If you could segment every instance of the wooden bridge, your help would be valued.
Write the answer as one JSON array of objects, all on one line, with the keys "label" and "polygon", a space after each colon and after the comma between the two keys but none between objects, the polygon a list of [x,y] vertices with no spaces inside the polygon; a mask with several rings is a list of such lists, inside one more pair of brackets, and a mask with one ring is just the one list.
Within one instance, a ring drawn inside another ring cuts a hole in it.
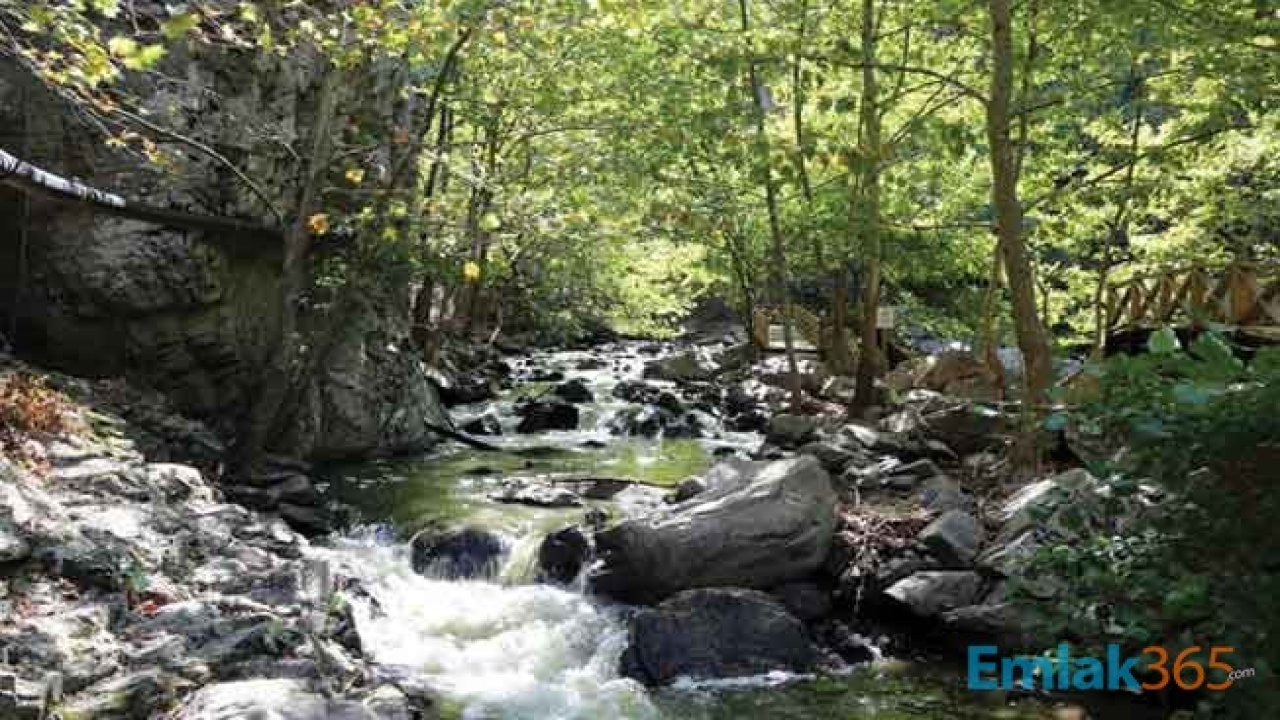
[{"label": "wooden bridge", "polygon": [[[751,331],[753,340],[758,347],[768,352],[781,352],[785,350],[784,309],[775,307],[757,306],[753,312]],[[813,313],[805,308],[793,305],[791,310],[794,326],[793,346],[796,352],[805,353],[817,353],[822,345],[823,333],[821,320]]]},{"label": "wooden bridge", "polygon": [[1280,263],[1234,263],[1223,266],[1197,265],[1167,269],[1137,276],[1111,285],[1105,294],[1104,311],[1108,336],[1169,326],[1200,328],[1215,324],[1229,326],[1243,335],[1266,342],[1280,342]]}]

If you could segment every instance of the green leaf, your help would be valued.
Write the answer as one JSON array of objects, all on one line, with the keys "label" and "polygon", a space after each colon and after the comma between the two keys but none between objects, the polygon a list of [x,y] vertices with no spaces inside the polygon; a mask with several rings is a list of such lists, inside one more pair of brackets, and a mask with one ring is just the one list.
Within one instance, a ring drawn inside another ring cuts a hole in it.
[{"label": "green leaf", "polygon": [[1173,387],[1173,394],[1176,401],[1182,404],[1197,405],[1203,405],[1207,403],[1211,400],[1212,396],[1209,392],[1198,386],[1190,383],[1181,383]]},{"label": "green leaf", "polygon": [[169,19],[161,24],[161,32],[167,40],[174,41],[179,40],[198,27],[201,19],[198,13],[192,12],[184,12]]},{"label": "green leaf", "polygon": [[1147,346],[1149,351],[1153,354],[1160,355],[1169,355],[1175,353],[1181,349],[1181,344],[1175,332],[1172,328],[1165,326],[1153,333],[1148,340]]}]

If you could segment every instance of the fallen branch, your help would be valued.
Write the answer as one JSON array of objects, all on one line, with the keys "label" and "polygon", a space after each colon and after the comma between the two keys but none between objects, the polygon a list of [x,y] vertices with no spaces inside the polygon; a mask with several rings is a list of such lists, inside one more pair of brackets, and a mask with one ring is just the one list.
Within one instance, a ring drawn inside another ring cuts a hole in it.
[{"label": "fallen branch", "polygon": [[5,151],[0,149],[0,185],[8,186],[25,193],[35,193],[58,200],[87,204],[102,213],[171,227],[212,230],[227,230],[279,237],[280,231],[253,221],[209,215],[204,215],[146,205],[126,200],[123,196],[86,185],[76,180],[63,177],[33,165]]}]

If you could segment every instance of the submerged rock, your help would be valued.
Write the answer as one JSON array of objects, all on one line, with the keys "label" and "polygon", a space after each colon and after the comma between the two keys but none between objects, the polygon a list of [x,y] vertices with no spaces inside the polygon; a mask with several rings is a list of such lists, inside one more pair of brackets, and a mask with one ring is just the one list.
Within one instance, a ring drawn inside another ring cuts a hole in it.
[{"label": "submerged rock", "polygon": [[600,564],[589,574],[589,587],[595,592],[627,602],[652,603],[685,589],[704,587],[743,587],[766,588],[806,577],[821,566],[829,548],[835,524],[835,496],[827,474],[816,460],[808,456],[771,463],[729,463],[735,472],[710,472],[707,476],[715,478],[707,490],[688,501],[621,523],[595,535]]},{"label": "submerged rock", "polygon": [[464,422],[460,425],[460,429],[464,432],[471,435],[486,436],[499,436],[503,434],[501,425],[498,417],[492,413],[484,413],[479,416]]},{"label": "submerged rock", "polygon": [[440,534],[428,530],[420,532],[411,539],[411,563],[414,571],[422,575],[445,579],[471,579],[497,576],[501,562],[507,550],[506,543],[496,534],[480,528],[468,527]]},{"label": "submerged rock", "polygon": [[621,660],[623,674],[651,686],[668,684],[680,677],[707,679],[751,676],[779,670],[803,673],[816,667],[820,657],[800,620],[788,613],[782,604],[762,592],[735,588],[687,590],[653,608],[642,610],[632,619],[628,646]]},{"label": "submerged rock", "polygon": [[506,482],[501,490],[489,496],[494,501],[506,504],[520,504],[538,507],[556,508],[581,506],[582,501],[578,494],[564,487],[537,480],[512,479]]},{"label": "submerged rock", "polygon": [[516,429],[518,433],[528,434],[552,430],[572,430],[577,428],[579,423],[579,410],[575,405],[562,400],[536,401],[523,406],[517,412],[523,417]]}]

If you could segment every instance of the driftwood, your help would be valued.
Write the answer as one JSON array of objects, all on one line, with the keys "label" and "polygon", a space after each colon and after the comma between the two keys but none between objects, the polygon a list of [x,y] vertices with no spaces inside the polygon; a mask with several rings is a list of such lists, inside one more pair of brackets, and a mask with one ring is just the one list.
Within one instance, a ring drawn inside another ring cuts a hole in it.
[{"label": "driftwood", "polygon": [[27,193],[39,194],[56,200],[76,202],[92,206],[96,211],[120,217],[158,224],[164,226],[190,229],[231,231],[280,238],[280,230],[249,220],[191,213],[127,201],[123,196],[86,185],[74,179],[68,179],[35,166],[5,151],[0,149],[0,184]]}]

